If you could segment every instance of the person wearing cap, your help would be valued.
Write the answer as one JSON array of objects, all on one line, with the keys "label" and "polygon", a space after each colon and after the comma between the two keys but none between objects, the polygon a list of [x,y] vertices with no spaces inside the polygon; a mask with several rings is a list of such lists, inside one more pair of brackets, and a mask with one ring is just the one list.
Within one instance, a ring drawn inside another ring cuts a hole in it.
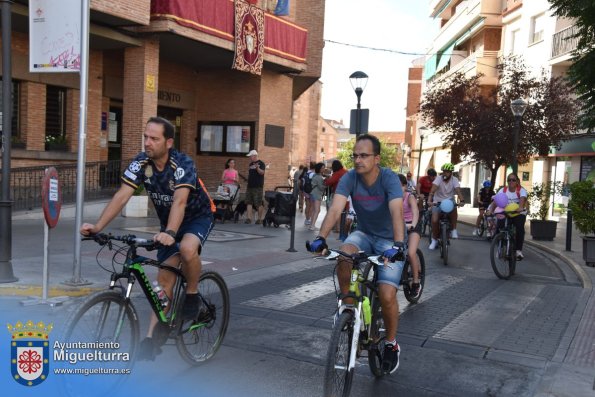
[{"label": "person wearing cap", "polygon": [[415,180],[412,179],[412,175],[411,172],[407,172],[406,176],[407,184],[407,191],[411,192],[415,192],[416,190],[416,184]]},{"label": "person wearing cap", "polygon": [[258,152],[253,149],[246,156],[251,158],[250,159],[247,189],[245,201],[247,205],[247,214],[245,223],[249,225],[252,221],[253,209],[258,211],[258,217],[254,224],[261,224],[263,217],[263,197],[264,177],[266,166],[264,162],[258,159]]},{"label": "person wearing cap", "polygon": [[[440,229],[439,224],[440,211],[439,203],[445,200],[451,200],[455,203],[454,195],[456,194],[459,199],[459,205],[464,205],[464,200],[460,188],[459,180],[453,176],[454,166],[452,163],[446,163],[441,167],[442,173],[441,177],[434,180],[432,188],[428,198],[428,203],[432,203],[432,240],[429,249],[433,250],[437,248]],[[458,214],[455,204],[453,211],[448,214],[451,224],[451,239],[458,239],[458,234],[456,229]]]}]

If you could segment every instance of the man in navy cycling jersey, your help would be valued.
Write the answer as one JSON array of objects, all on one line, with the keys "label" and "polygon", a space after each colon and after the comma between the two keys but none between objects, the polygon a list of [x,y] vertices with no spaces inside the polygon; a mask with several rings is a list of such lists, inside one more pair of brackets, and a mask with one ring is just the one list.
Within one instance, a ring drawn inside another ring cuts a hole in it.
[{"label": "man in navy cycling jersey", "polygon": [[[400,181],[394,171],[379,166],[381,145],[377,137],[366,134],[357,137],[353,152],[354,168],[343,175],[339,182],[331,205],[321,226],[319,235],[307,248],[312,252],[320,252],[327,248],[325,240],[340,217],[348,198],[351,197],[354,209],[358,217],[357,230],[349,235],[339,249],[350,254],[363,251],[369,254],[382,254],[385,258],[385,264],[378,267],[379,294],[386,331],[386,338],[383,351],[382,367],[384,372],[393,373],[398,368],[400,348],[396,341],[396,336],[399,318],[399,309],[396,295],[404,265],[404,236],[405,226],[403,218],[403,193]],[[347,294],[349,290],[351,263],[340,257],[337,276],[342,294]],[[349,299],[345,299],[346,303],[351,303]]]},{"label": "man in navy cycling jersey", "polygon": [[[151,117],[147,122],[144,133],[144,152],[139,153],[122,174],[122,185],[105,208],[96,224],[84,223],[80,228],[80,234],[87,236],[101,232],[121,211],[137,188],[143,184],[155,207],[160,223],[160,232],[153,236],[153,240],[162,244],[157,253],[158,260],[176,268],[182,262],[182,269],[187,280],[186,297],[182,313],[184,319],[193,320],[199,318],[200,304],[198,296],[198,283],[201,271],[200,252],[213,226],[213,210],[211,201],[202,184],[198,182],[197,173],[193,160],[188,156],[173,148],[174,138],[174,126],[168,121],[159,117]],[[157,319],[153,313],[147,337],[141,344],[141,358],[153,359],[159,348],[153,344],[152,335]],[[159,283],[171,298],[175,275],[165,270],[160,270],[158,276]]]}]

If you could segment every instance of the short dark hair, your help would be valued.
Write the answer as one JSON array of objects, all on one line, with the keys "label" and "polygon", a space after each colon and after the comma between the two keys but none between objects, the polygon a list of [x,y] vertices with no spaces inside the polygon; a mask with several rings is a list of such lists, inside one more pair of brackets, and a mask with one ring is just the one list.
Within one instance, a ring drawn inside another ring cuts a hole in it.
[{"label": "short dark hair", "polygon": [[325,166],[324,163],[320,162],[318,164],[317,162],[314,168],[316,174],[320,173],[321,169]]},{"label": "short dark hair", "polygon": [[406,177],[402,174],[398,174],[398,177],[401,183],[401,185],[407,185],[407,181]]},{"label": "short dark hair", "polygon": [[163,126],[163,134],[166,139],[173,139],[174,137],[175,128],[171,122],[161,117],[155,116],[151,117],[150,117],[147,123],[154,123],[159,124]]},{"label": "short dark hair", "polygon": [[380,155],[381,149],[381,144],[378,138],[375,136],[368,134],[362,134],[364,135],[359,135],[356,139],[356,143],[362,140],[368,140],[372,143],[374,155]]},{"label": "short dark hair", "polygon": [[337,160],[333,160],[332,165],[331,163],[331,168],[333,172],[337,172],[338,171],[342,168],[343,168],[341,161]]}]

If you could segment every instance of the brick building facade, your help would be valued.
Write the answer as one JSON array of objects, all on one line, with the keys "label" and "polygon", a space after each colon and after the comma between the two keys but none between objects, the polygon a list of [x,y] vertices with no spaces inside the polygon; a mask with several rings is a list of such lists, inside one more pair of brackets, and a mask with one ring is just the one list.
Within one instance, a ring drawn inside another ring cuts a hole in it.
[{"label": "brick building facade", "polygon": [[[264,67],[260,76],[231,69],[234,52],[233,27],[233,0],[201,0],[195,5],[204,7],[205,13],[215,10],[230,31],[192,21],[184,26],[172,5],[185,6],[183,1],[159,2],[172,14],[164,16],[155,12],[157,0],[91,0],[91,15],[86,162],[117,160],[126,161],[142,150],[142,135],[146,121],[150,116],[159,115],[173,122],[176,127],[175,146],[195,159],[201,177],[210,189],[216,186],[227,159],[235,157],[239,173],[247,176],[248,159],[244,154],[255,148],[269,167],[265,181],[265,189],[284,184],[290,167],[299,165],[303,155],[291,155],[294,148],[304,153],[310,150],[309,135],[318,133],[308,125],[310,120],[318,120],[320,105],[320,87],[317,82],[321,72],[323,39],[324,0],[292,0],[289,16],[276,16],[266,11],[267,1],[256,2],[265,10],[265,32],[277,36],[275,45],[265,37]],[[79,108],[79,74],[29,73],[28,1],[17,1],[12,5],[13,19],[12,46],[13,81],[18,104],[13,111],[16,122],[13,141],[11,168],[76,162],[77,155]],[[62,150],[54,150],[47,144],[48,114],[55,114],[53,99],[56,92],[61,101],[59,114],[66,145]],[[289,50],[297,34],[306,32],[305,55],[301,57]],[[228,140],[241,130],[240,150],[228,150],[231,144]],[[203,147],[213,144],[209,132],[216,130],[222,147]],[[307,97],[308,105],[296,113],[294,106],[298,99]]]}]

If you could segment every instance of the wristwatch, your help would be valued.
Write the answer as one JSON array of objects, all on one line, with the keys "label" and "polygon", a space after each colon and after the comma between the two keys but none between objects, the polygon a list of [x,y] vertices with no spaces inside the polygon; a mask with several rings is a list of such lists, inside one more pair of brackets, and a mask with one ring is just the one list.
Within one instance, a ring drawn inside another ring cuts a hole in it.
[{"label": "wristwatch", "polygon": [[166,230],[163,232],[169,235],[173,238],[175,239],[177,234],[176,232],[170,229]]}]

